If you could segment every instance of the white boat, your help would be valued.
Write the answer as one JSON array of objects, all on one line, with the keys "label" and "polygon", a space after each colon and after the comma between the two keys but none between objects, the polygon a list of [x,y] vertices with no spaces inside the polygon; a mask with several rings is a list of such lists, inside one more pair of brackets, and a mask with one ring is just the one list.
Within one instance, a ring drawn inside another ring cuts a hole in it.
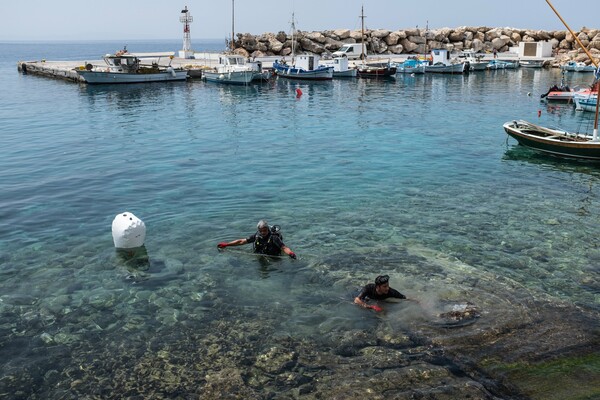
[{"label": "white boat", "polygon": [[469,63],[469,71],[475,71],[486,70],[488,63],[487,61],[483,61],[483,55],[476,52],[472,49],[462,51],[459,55],[458,58],[465,61]]},{"label": "white boat", "polygon": [[524,68],[542,68],[544,63],[544,60],[519,60],[519,65]]},{"label": "white boat", "polygon": [[150,64],[142,64],[142,60],[135,55],[130,53],[125,49],[113,54],[108,54],[103,57],[106,64],[105,66],[95,66],[91,64],[86,64],[85,69],[79,69],[75,71],[89,84],[141,83],[148,82],[178,81],[187,79],[188,73],[186,70],[173,68],[170,64],[166,66],[159,65],[160,57],[154,57]]},{"label": "white boat", "polygon": [[430,73],[459,74],[464,73],[467,69],[468,63],[454,60],[450,61],[450,54],[447,50],[443,49],[435,49],[431,51],[432,58],[431,65],[427,65],[425,68],[425,72]]},{"label": "white boat", "polygon": [[249,65],[246,64],[245,58],[239,55],[219,55],[218,65],[214,69],[204,70],[203,73],[203,78],[207,81],[228,84],[247,85],[254,79],[255,73],[254,69]]},{"label": "white boat", "polygon": [[587,65],[583,62],[582,62],[571,61],[566,64],[562,65],[561,68],[563,71],[572,72],[595,72],[596,70],[595,66],[593,65]]},{"label": "white boat", "polygon": [[349,62],[347,56],[337,56],[331,60],[321,61],[320,64],[329,67],[333,67],[333,78],[352,78],[357,77],[357,68],[349,68]]}]

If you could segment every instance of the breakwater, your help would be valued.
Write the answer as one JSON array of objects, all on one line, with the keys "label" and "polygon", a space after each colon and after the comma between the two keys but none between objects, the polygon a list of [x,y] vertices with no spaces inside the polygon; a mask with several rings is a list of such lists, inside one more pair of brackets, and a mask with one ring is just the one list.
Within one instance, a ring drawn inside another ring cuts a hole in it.
[{"label": "breakwater", "polygon": [[[311,32],[297,31],[293,38],[296,51],[320,54],[326,54],[334,52],[346,43],[358,43],[364,40],[370,54],[388,55],[409,54],[423,54],[432,49],[446,49],[452,51],[460,51],[464,49],[473,49],[479,52],[507,52],[512,47],[518,46],[520,42],[532,42],[547,41],[552,43],[553,53],[556,57],[556,63],[560,64],[572,60],[589,62],[588,58],[580,48],[572,34],[567,31],[551,31],[510,28],[466,27],[457,28],[423,29],[417,28],[391,31],[386,29],[364,30],[364,38],[360,30],[341,29]],[[239,33],[234,41],[235,52],[247,57],[284,56],[290,55],[292,51],[292,35],[283,32],[254,35],[247,33]],[[575,33],[582,43],[596,57],[600,57],[600,29],[583,28]]]}]

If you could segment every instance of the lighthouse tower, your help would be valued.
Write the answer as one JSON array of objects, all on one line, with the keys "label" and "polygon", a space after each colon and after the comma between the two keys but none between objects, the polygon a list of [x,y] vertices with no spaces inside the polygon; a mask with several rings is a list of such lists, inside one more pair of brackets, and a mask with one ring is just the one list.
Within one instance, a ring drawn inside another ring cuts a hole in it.
[{"label": "lighthouse tower", "polygon": [[182,22],[184,26],[183,33],[184,31],[183,42],[183,48],[179,52],[179,58],[189,59],[192,58],[194,53],[191,48],[190,23],[193,22],[193,17],[189,13],[187,6],[181,11],[180,22]]}]

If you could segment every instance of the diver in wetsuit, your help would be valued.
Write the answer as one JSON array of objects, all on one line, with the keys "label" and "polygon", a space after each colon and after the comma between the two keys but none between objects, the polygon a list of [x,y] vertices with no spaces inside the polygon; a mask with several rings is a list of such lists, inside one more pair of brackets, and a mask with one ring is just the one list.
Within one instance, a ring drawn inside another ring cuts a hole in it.
[{"label": "diver in wetsuit", "polygon": [[276,256],[280,255],[282,251],[290,257],[296,259],[295,253],[283,243],[282,238],[277,225],[270,227],[266,220],[260,220],[257,225],[257,232],[247,238],[238,239],[230,242],[221,242],[216,246],[220,249],[230,246],[235,246],[244,245],[248,243],[253,243],[254,247],[254,253],[261,254],[272,256]]},{"label": "diver in wetsuit", "polygon": [[381,307],[374,305],[370,305],[365,301],[366,299],[379,300],[383,300],[391,297],[401,299],[407,299],[404,295],[389,286],[389,275],[384,275],[382,276],[377,276],[374,283],[370,283],[364,286],[358,296],[354,299],[354,303],[366,308],[372,309],[376,311],[382,311]]}]

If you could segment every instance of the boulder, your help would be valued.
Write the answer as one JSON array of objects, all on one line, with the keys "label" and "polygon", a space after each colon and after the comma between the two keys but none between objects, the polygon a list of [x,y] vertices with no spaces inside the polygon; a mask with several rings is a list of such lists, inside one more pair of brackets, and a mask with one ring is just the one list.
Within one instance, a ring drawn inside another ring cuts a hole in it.
[{"label": "boulder", "polygon": [[457,31],[452,31],[448,36],[449,41],[453,43],[460,42],[462,42],[465,38],[465,32],[462,30],[455,30]]},{"label": "boulder", "polygon": [[334,30],[333,33],[335,35],[341,40],[345,39],[350,38],[350,32],[352,32],[348,29],[336,29],[338,30]]},{"label": "boulder", "polygon": [[418,47],[418,45],[412,42],[408,39],[403,39],[400,44],[403,46],[405,52],[407,53],[411,53],[415,51]]},{"label": "boulder", "polygon": [[565,39],[566,37],[566,31],[555,31],[553,37],[559,41],[561,41]]},{"label": "boulder", "polygon": [[374,53],[381,54],[387,51],[388,47],[386,43],[384,41],[377,37],[373,37],[371,41],[371,48]]},{"label": "boulder", "polygon": [[398,30],[393,32],[396,36],[397,35],[399,40],[402,40],[407,38],[407,35],[405,31],[401,30]]},{"label": "boulder", "polygon": [[517,32],[513,32],[510,36],[510,40],[513,42],[517,43],[521,41],[522,39],[521,34]]},{"label": "boulder", "polygon": [[325,43],[326,39],[326,37],[320,32],[310,32],[305,34],[305,37],[310,40],[314,42],[321,43],[321,44]]},{"label": "boulder", "polygon": [[319,44],[314,42],[309,39],[305,37],[300,40],[301,48],[305,51],[316,54],[320,54],[324,52],[325,48]]},{"label": "boulder", "polygon": [[401,44],[397,44],[388,47],[388,51],[392,53],[393,54],[401,54],[403,51],[403,47]]},{"label": "boulder", "polygon": [[371,37],[374,38],[378,38],[380,39],[384,38],[390,34],[390,30],[378,29],[371,32]]},{"label": "boulder", "polygon": [[233,53],[239,55],[243,56],[245,58],[251,57],[248,51],[246,49],[242,48],[237,48],[235,49],[234,49]]},{"label": "boulder", "polygon": [[417,36],[409,36],[408,39],[410,41],[413,43],[418,44],[424,44],[426,41],[425,37]]},{"label": "boulder", "polygon": [[284,43],[287,39],[287,34],[285,32],[281,31],[280,32],[279,31],[275,37],[275,39],[276,39],[280,42]]},{"label": "boulder", "polygon": [[392,32],[384,38],[384,40],[388,46],[396,45],[399,42],[400,38],[395,32]]},{"label": "boulder", "polygon": [[495,28],[490,30],[485,33],[485,41],[489,41],[490,42],[494,39],[500,38],[501,34],[502,36],[502,32],[501,28]]},{"label": "boulder", "polygon": [[499,50],[506,45],[507,41],[498,37],[491,40],[492,49],[493,48]]},{"label": "boulder", "polygon": [[483,41],[477,38],[475,38],[472,42],[471,46],[470,46],[475,52],[479,52],[484,49],[484,45]]},{"label": "boulder", "polygon": [[355,30],[350,32],[350,36],[348,36],[358,42],[360,42],[361,41],[363,37],[361,31],[362,30]]},{"label": "boulder", "polygon": [[407,29],[406,28],[405,33],[407,37],[414,36],[420,36],[420,30],[417,28],[413,28],[411,29]]},{"label": "boulder", "polygon": [[269,39],[268,46],[269,50],[275,53],[279,53],[283,48],[283,43],[278,40],[274,37],[273,37]]}]

